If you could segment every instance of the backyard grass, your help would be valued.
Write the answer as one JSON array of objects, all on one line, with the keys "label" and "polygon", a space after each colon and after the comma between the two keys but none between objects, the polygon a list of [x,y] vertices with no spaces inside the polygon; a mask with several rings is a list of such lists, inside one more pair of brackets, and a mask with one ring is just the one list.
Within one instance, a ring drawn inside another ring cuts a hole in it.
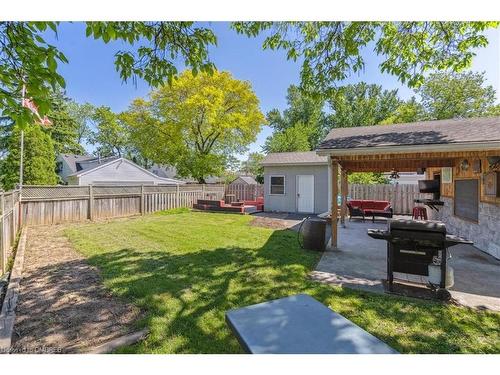
[{"label": "backyard grass", "polygon": [[296,233],[286,230],[275,230],[248,225],[253,217],[213,213],[187,212],[181,210],[136,218],[75,226],[66,230],[66,234],[77,250],[87,257],[90,263],[100,269],[105,284],[115,294],[133,302],[145,312],[145,318],[136,324],[140,327],[148,326],[150,333],[149,337],[139,344],[124,348],[120,352],[137,353],[242,353],[239,345],[225,324],[224,315],[227,310],[299,293],[308,293],[403,353],[455,353],[459,352],[500,353],[500,314],[474,310],[431,302],[385,296],[328,286],[308,279],[308,274],[319,260],[319,253],[301,250],[297,244]]}]

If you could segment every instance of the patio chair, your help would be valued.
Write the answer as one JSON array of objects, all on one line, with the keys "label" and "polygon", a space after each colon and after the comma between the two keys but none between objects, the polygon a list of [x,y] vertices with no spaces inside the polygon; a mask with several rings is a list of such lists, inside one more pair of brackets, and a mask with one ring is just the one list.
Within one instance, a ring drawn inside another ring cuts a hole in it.
[{"label": "patio chair", "polygon": [[362,208],[355,206],[353,206],[349,201],[347,204],[347,207],[349,211],[349,220],[350,222],[353,217],[358,217],[362,218],[363,222],[365,219],[365,214]]}]

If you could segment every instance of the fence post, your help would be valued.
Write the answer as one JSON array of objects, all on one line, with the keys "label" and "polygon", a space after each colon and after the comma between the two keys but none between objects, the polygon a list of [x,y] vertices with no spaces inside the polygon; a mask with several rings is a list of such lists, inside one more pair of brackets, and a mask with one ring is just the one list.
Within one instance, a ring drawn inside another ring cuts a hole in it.
[{"label": "fence post", "polygon": [[92,184],[89,184],[89,193],[88,191],[89,197],[89,203],[88,212],[88,216],[90,220],[93,220],[94,198],[93,193],[93,189]]},{"label": "fence post", "polygon": [[174,208],[179,208],[180,206],[180,191],[179,184],[177,184],[176,187],[176,207]]},{"label": "fence post", "polygon": [[10,224],[11,230],[11,234],[10,232],[11,238],[11,243],[13,244],[15,241],[16,234],[16,230],[15,225],[16,227],[15,218],[15,206],[14,191],[12,191],[11,198],[11,211],[12,209],[11,216],[12,214],[11,222],[11,226]]},{"label": "fence post", "polygon": [[140,193],[141,191],[140,202],[140,214],[143,215],[144,215],[145,201],[144,189],[144,185],[141,184],[141,188]]},{"label": "fence post", "polygon": [[200,198],[205,199],[205,184],[202,184],[202,197]]},{"label": "fence post", "polygon": [[4,237],[4,226],[5,208],[5,204],[4,193],[3,190],[0,194],[0,211],[1,209],[0,226],[0,260],[1,274],[3,274],[6,270],[6,251],[4,244],[5,244]]}]

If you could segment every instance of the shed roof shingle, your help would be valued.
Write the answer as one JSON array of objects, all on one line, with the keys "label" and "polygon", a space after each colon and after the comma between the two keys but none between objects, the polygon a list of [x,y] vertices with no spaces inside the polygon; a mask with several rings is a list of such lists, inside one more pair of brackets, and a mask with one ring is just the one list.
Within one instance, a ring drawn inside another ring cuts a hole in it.
[{"label": "shed roof shingle", "polygon": [[318,147],[319,150],[334,149],[348,149],[364,147],[403,146],[434,144],[445,144],[494,141],[500,142],[500,116],[494,117],[424,121],[402,124],[339,128],[332,129]]},{"label": "shed roof shingle", "polygon": [[293,152],[273,153],[267,154],[261,164],[264,166],[275,165],[289,165],[312,164],[328,164],[328,159],[324,156],[320,156],[314,151],[310,151],[306,152]]}]

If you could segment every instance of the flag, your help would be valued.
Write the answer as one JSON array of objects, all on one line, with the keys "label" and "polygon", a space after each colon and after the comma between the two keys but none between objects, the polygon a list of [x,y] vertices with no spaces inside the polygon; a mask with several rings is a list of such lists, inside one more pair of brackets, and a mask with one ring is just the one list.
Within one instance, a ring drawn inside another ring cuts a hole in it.
[{"label": "flag", "polygon": [[48,126],[53,125],[51,121],[47,116],[41,117],[38,111],[38,107],[37,106],[32,99],[24,98],[22,100],[22,106],[29,109],[38,119],[41,125],[44,126]]}]

